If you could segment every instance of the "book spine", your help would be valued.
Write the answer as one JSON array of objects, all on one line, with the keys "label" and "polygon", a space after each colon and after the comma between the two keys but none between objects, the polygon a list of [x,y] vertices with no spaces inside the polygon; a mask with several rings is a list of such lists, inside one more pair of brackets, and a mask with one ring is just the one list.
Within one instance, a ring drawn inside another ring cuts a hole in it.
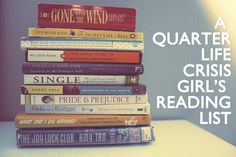
[{"label": "book spine", "polygon": [[68,39],[62,38],[22,38],[21,41],[20,45],[22,49],[77,49],[96,50],[118,50],[137,51],[141,51],[145,48],[143,42],[137,41],[131,41],[125,40],[127,41],[121,40],[88,40],[76,38],[66,38]]},{"label": "book spine", "polygon": [[56,114],[34,114],[18,113],[15,119],[15,124],[16,128],[48,128],[69,127],[102,127],[121,126],[139,126],[150,125],[151,118],[150,115],[82,115]]},{"label": "book spine", "polygon": [[117,85],[105,85],[101,86],[95,85],[97,86],[91,85],[80,86],[78,85],[62,85],[64,86],[58,85],[23,85],[22,84],[21,89],[22,94],[55,94],[74,95],[121,95],[138,95],[145,94],[146,92],[146,86],[144,85],[134,85],[130,86],[126,85],[125,86]]},{"label": "book spine", "polygon": [[63,129],[17,129],[17,145],[21,147],[34,146],[70,146],[93,145],[106,145],[127,144],[148,143],[154,141],[154,137],[153,128],[150,126],[143,127],[135,127],[113,128],[105,128],[83,129],[73,129],[69,130]]},{"label": "book spine", "polygon": [[33,37],[46,37],[73,38],[93,39],[112,40],[132,40],[143,41],[143,33],[139,32],[135,32],[119,31],[98,30],[92,30],[80,29],[76,29],[50,28],[39,28],[32,27],[28,28],[28,36]]},{"label": "book spine", "polygon": [[46,104],[53,105],[61,105],[65,104],[69,105],[73,104],[74,105],[113,105],[118,104],[122,105],[133,104],[143,104],[147,103],[147,95],[21,95],[21,104],[24,105],[42,105]]},{"label": "book spine", "polygon": [[139,64],[102,64],[82,63],[43,63],[39,62],[37,63],[26,63],[22,64],[22,72],[25,74],[75,74],[96,75],[135,75],[142,74],[143,72],[143,65]]},{"label": "book spine", "polygon": [[26,105],[25,108],[25,113],[31,113],[50,114],[117,114],[121,115],[128,114],[150,114],[150,105],[148,104],[144,104],[128,105],[130,104],[124,105],[93,105],[95,104],[89,105],[70,105],[64,104],[66,105],[60,104],[62,105]]},{"label": "book spine", "polygon": [[24,74],[24,84],[138,84],[139,78],[138,76],[134,75],[135,76],[117,75],[50,75]]},{"label": "book spine", "polygon": [[39,62],[70,62],[91,63],[125,63],[140,64],[142,60],[142,54],[141,52],[133,51],[91,51],[85,50],[87,51],[79,50],[27,50],[26,53],[26,61]]},{"label": "book spine", "polygon": [[65,28],[69,28],[92,29],[99,29],[116,30],[135,31],[136,23],[136,10],[133,8],[106,7],[81,5],[47,4],[39,4],[38,7],[38,23],[37,21],[39,27]]}]

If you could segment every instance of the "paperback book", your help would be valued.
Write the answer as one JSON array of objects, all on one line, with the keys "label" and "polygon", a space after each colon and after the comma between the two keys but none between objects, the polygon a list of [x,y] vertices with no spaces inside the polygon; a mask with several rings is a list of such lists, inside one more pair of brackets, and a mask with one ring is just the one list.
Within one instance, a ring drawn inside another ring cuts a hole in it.
[{"label": "paperback book", "polygon": [[150,125],[151,118],[150,115],[96,115],[89,115],[73,114],[75,115],[69,114],[36,114],[18,113],[15,119],[15,124],[16,128],[48,128],[69,127],[75,127],[79,128],[92,127],[116,127],[135,126],[141,126]]},{"label": "paperback book", "polygon": [[93,104],[81,105],[71,105],[66,104],[54,105],[47,105],[49,104],[43,105],[25,105],[25,113],[44,114],[104,114],[102,115],[111,114],[117,114],[121,115],[132,114],[150,114],[150,104],[146,103],[148,104],[136,104],[132,105],[128,104],[118,105],[97,105]]},{"label": "paperback book", "polygon": [[78,129],[74,128],[74,129],[61,128],[53,129],[18,129],[16,137],[17,137],[17,145],[21,147],[46,146],[68,146],[91,145],[108,145],[127,144],[131,144],[148,143],[154,141],[153,127],[148,126],[143,127],[135,127],[113,128],[104,128],[82,129]]},{"label": "paperback book", "polygon": [[56,38],[54,37],[75,38],[95,39],[115,40],[132,40],[143,41],[143,33],[141,32],[137,32],[119,31],[99,30],[78,29],[60,28],[43,28],[32,27],[28,28],[28,36],[31,37],[51,37]]},{"label": "paperback book", "polygon": [[121,104],[119,105],[126,104],[131,104],[129,105],[136,104],[144,104],[148,102],[147,95],[147,94],[143,95],[21,95],[21,104],[24,105],[36,105],[34,104],[40,105],[47,104],[54,105],[54,104],[58,105],[62,104],[85,105],[106,105]]},{"label": "paperback book", "polygon": [[48,63],[50,62],[45,63],[41,62],[33,63],[29,63],[25,62],[27,63],[22,64],[22,72],[25,74],[64,74],[93,75],[138,75],[143,73],[144,69],[142,64],[101,64],[87,63]]},{"label": "paperback book", "polygon": [[138,84],[139,82],[139,76],[135,75],[131,76],[125,75],[55,75],[47,74],[49,75],[39,74],[25,74],[24,77],[24,84],[101,84],[99,85],[108,84],[125,84],[129,85],[134,84]]},{"label": "paperback book", "polygon": [[144,48],[144,44],[142,41],[138,41],[132,40],[134,41],[126,40],[97,40],[74,38],[51,38],[27,37],[23,37],[22,39],[21,37],[20,47],[23,49],[60,49],[89,50],[114,50],[135,51],[142,51]]},{"label": "paperback book", "polygon": [[142,58],[142,53],[139,51],[115,51],[89,50],[35,50],[27,49],[25,55],[27,63],[28,62],[64,62],[91,63],[122,63],[137,64],[141,64]]},{"label": "paperback book", "polygon": [[135,85],[113,85],[106,84],[102,85],[21,85],[21,93],[24,94],[35,95],[40,94],[38,95],[48,94],[52,94],[75,95],[141,95],[146,93],[146,86],[141,84]]}]

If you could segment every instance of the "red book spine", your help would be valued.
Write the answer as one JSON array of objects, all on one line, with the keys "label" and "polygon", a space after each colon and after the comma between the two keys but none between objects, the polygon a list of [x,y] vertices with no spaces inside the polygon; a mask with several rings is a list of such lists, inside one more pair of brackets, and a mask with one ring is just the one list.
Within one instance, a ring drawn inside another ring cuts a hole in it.
[{"label": "red book spine", "polygon": [[99,29],[116,30],[131,31],[135,31],[136,27],[136,9],[134,8],[109,7],[101,6],[74,5],[55,4],[38,4],[38,26],[41,27],[65,28],[70,28],[93,29]]}]

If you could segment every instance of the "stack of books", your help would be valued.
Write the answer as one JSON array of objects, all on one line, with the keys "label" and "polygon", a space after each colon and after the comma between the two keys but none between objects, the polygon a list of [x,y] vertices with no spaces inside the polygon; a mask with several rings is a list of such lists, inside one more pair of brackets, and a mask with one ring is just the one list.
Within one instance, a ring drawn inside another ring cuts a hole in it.
[{"label": "stack of books", "polygon": [[17,129],[17,145],[21,147],[34,146],[68,146],[91,145],[105,145],[149,143],[154,141],[153,129],[150,125],[151,120],[150,113],[150,106],[146,92],[146,86],[139,83],[139,75],[143,73],[142,56],[142,52],[144,49],[143,34],[139,32],[135,32],[136,22],[136,10],[133,8],[126,8],[95,6],[55,4],[38,4],[38,27],[33,27],[28,29],[28,37],[21,39],[21,48],[25,50],[25,55],[26,61],[22,66],[22,70],[24,74],[24,83],[21,87],[21,104],[25,106],[25,113],[19,113],[16,117],[15,122]]}]

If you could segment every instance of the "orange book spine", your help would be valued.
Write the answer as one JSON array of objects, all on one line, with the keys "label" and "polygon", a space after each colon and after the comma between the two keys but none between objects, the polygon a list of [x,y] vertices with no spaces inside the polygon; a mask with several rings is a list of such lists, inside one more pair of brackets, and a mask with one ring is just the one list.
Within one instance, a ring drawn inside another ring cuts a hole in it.
[{"label": "orange book spine", "polygon": [[107,126],[105,127],[114,126],[135,126],[150,125],[150,121],[151,121],[150,115],[67,115],[45,114],[32,114],[20,113],[16,116],[15,120],[15,124],[16,128],[44,128],[65,127],[102,127]]},{"label": "orange book spine", "polygon": [[26,60],[28,61],[41,62],[70,62],[91,63],[130,63],[137,64],[141,63],[142,59],[142,53],[137,51],[136,52],[124,51],[102,51],[72,50],[27,50],[26,56]]}]

